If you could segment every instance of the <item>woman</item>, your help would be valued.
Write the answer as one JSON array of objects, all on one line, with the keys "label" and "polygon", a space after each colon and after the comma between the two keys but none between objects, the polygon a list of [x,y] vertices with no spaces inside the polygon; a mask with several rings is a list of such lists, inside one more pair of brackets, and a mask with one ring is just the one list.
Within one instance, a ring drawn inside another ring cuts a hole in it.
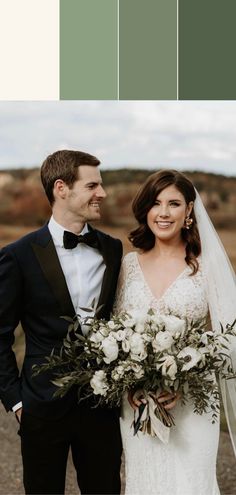
[{"label": "woman", "polygon": [[[132,314],[147,311],[151,306],[156,313],[170,313],[193,320],[206,316],[210,308],[214,330],[218,330],[219,321],[231,324],[236,314],[236,298],[235,279],[226,255],[199,197],[192,183],[182,174],[176,171],[166,170],[151,175],[139,191],[133,203],[133,211],[139,227],[131,233],[130,239],[133,245],[140,252],[131,252],[124,258],[117,293],[116,312],[126,311]],[[164,445],[159,439],[139,432],[135,437],[130,426],[133,419],[133,410],[141,404],[142,399],[131,394],[123,402],[123,410],[121,422],[121,430],[126,463],[126,495],[218,495],[219,491],[216,478],[216,461],[219,438],[219,422],[212,424],[209,414],[198,415],[193,412],[193,407],[190,402],[182,406],[177,396],[163,392],[158,399],[174,415],[175,425],[171,427],[169,443]],[[236,393],[235,380],[231,380],[231,390],[227,390],[228,384],[222,383],[222,389],[226,404],[229,397],[234,404],[226,409],[227,416],[236,411]],[[224,299],[227,286],[230,291],[226,303]],[[215,274],[219,262],[223,273]],[[224,282],[228,285],[221,290]],[[210,246],[214,251],[209,251]]]}]

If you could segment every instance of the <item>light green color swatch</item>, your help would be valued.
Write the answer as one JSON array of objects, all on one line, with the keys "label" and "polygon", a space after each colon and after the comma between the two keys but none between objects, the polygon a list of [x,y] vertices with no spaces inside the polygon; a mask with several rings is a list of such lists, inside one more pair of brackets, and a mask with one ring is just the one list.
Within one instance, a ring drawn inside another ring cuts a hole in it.
[{"label": "light green color swatch", "polygon": [[79,100],[108,99],[117,99],[118,62],[117,58],[118,46],[118,35],[117,31],[118,17],[117,0],[60,0],[60,99],[75,99]]}]

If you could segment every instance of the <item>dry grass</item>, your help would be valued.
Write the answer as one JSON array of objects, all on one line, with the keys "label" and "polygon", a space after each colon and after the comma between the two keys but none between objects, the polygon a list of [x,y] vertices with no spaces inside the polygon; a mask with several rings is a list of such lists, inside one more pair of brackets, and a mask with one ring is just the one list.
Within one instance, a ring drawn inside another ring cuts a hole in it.
[{"label": "dry grass", "polygon": [[[38,227],[34,225],[30,226],[9,226],[4,224],[0,224],[0,247],[5,245],[18,239],[29,232],[36,230]],[[235,270],[236,270],[236,230],[231,230],[231,231],[220,229],[218,232]],[[124,252],[126,253],[133,249],[128,239],[129,232],[128,228],[123,228],[107,226],[108,225],[99,224],[97,227],[107,233],[117,238],[121,238],[124,248]]]}]

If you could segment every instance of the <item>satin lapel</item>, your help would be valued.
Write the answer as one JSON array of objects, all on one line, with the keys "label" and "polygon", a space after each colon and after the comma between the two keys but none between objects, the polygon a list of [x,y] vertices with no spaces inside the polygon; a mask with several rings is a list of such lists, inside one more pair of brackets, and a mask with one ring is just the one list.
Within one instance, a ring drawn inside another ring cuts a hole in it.
[{"label": "satin lapel", "polygon": [[44,237],[41,241],[42,242],[32,243],[32,247],[40,265],[45,277],[47,280],[54,294],[62,309],[62,315],[69,316],[73,316],[75,312],[71,299],[64,275],[59,261],[55,247],[47,227],[44,227],[39,233],[38,237],[40,241],[41,237],[40,233],[44,231]]},{"label": "satin lapel", "polygon": [[[103,257],[106,266],[103,278],[101,290],[99,299],[98,306],[99,307],[106,304],[107,298],[108,300],[110,290],[111,282],[113,278],[114,265],[113,260],[114,253],[109,249],[109,244],[107,240],[103,235],[98,232],[98,236],[100,245],[100,251]],[[101,307],[101,313],[99,310],[98,317],[99,315],[100,318],[103,312]]]}]

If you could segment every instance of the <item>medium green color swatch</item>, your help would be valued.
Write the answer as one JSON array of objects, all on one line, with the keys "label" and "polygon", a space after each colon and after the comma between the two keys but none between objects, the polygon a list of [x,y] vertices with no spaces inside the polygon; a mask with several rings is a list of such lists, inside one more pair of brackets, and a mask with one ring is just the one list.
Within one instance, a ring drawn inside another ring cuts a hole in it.
[{"label": "medium green color swatch", "polygon": [[117,8],[117,0],[60,0],[60,99],[76,99],[80,100],[93,99],[117,99],[118,62],[117,58],[118,46],[117,19],[118,15]]},{"label": "medium green color swatch", "polygon": [[120,52],[119,75],[119,91],[120,99],[146,99],[150,100],[155,99],[177,99],[177,0],[120,0],[120,18],[119,22],[120,28],[119,37],[120,41],[119,54]]},{"label": "medium green color swatch", "polygon": [[235,26],[236,18],[236,0],[179,0],[179,99],[211,100],[236,99],[236,67],[235,60],[236,30]]}]

